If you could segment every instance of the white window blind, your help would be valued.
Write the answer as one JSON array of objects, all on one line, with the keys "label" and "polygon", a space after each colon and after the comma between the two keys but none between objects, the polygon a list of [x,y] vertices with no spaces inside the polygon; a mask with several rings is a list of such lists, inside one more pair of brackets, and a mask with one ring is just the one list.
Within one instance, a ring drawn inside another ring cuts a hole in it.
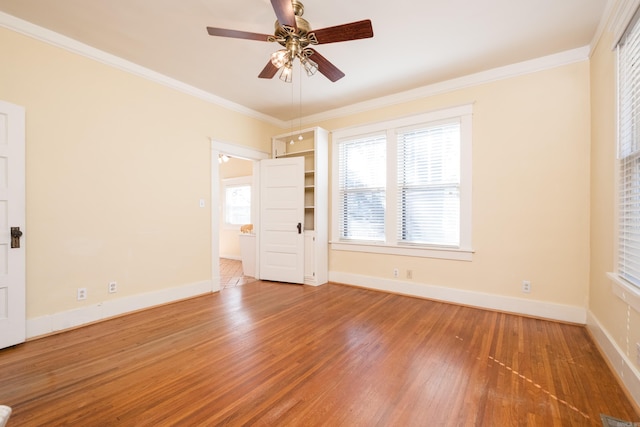
[{"label": "white window blind", "polygon": [[332,249],[339,250],[471,261],[472,187],[472,105],[464,105],[333,131],[332,216]]},{"label": "white window blind", "polygon": [[385,241],[385,192],[386,170],[386,134],[382,133],[342,142],[338,145],[339,153],[338,169],[339,181],[339,230],[341,239],[348,240],[377,241]]},{"label": "white window blind", "polygon": [[458,247],[460,240],[460,121],[450,122],[398,131],[398,215],[397,238],[399,243],[408,244],[421,244]]},{"label": "white window blind", "polygon": [[619,197],[619,227],[618,274],[623,278],[636,286],[640,286],[640,125],[640,28],[636,17],[618,45],[618,63],[619,81],[618,106],[619,116],[618,153],[620,164]]}]

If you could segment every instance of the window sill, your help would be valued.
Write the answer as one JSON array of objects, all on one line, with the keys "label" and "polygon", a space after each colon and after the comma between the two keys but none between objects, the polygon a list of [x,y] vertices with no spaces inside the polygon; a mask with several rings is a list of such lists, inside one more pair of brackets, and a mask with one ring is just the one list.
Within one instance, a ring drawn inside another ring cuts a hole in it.
[{"label": "window sill", "polygon": [[613,293],[630,306],[636,311],[640,313],[640,289],[637,288],[618,276],[616,273],[609,272],[607,274],[612,283],[612,289]]},{"label": "window sill", "polygon": [[378,244],[369,244],[360,242],[356,243],[338,242],[330,242],[331,250],[358,252],[386,254],[395,255],[442,259],[462,261],[472,261],[474,250],[435,248],[394,246]]}]

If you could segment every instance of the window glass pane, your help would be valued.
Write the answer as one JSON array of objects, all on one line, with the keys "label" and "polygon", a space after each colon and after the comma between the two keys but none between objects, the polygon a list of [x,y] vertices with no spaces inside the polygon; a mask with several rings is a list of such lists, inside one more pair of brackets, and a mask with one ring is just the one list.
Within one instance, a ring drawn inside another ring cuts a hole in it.
[{"label": "window glass pane", "polygon": [[398,138],[399,181],[403,185],[422,185],[446,183],[457,183],[460,179],[460,126],[458,122],[434,127],[414,130],[399,133]]},{"label": "window glass pane", "polygon": [[366,138],[358,139],[346,142],[340,143],[340,168],[341,172],[340,179],[340,186],[343,188],[355,189],[356,188],[384,188],[386,177],[385,173],[386,165],[386,139],[385,135],[379,135]]},{"label": "window glass pane", "polygon": [[398,217],[397,238],[399,243],[439,245],[458,247],[460,242],[460,123],[454,122],[427,126],[398,132]]},{"label": "window glass pane", "polygon": [[618,275],[636,286],[640,286],[640,64],[640,28],[637,20],[623,38],[618,50],[619,92],[618,98],[619,124],[618,150],[620,162],[618,222],[619,226],[618,235],[619,244],[618,253]]},{"label": "window glass pane", "polygon": [[622,160],[620,191],[619,249],[620,253],[619,260],[619,271],[621,276],[635,285],[640,286],[640,153],[637,153]]},{"label": "window glass pane", "polygon": [[340,235],[342,239],[355,240],[384,241],[385,235],[386,136],[382,134],[342,142],[339,146],[339,198],[341,205],[339,209],[339,219]]},{"label": "window glass pane", "polygon": [[235,186],[225,186],[225,220],[226,224],[239,225],[247,224],[251,223],[251,185],[239,185]]},{"label": "window glass pane", "polygon": [[619,135],[619,155],[621,158],[632,154],[640,150],[640,126],[638,114],[640,107],[640,33],[637,22],[632,31],[627,34],[619,51],[619,71],[620,81],[619,106],[619,118],[620,122]]},{"label": "window glass pane", "polygon": [[404,189],[401,195],[401,222],[399,242],[448,246],[459,246],[460,200],[459,188],[455,186],[450,187],[409,189]]},{"label": "window glass pane", "polygon": [[342,233],[342,237],[349,239],[360,240],[369,240],[384,241],[385,235],[384,219],[385,203],[384,191],[354,191],[352,192],[343,192],[342,199],[343,205],[342,209],[343,219],[341,223]]}]

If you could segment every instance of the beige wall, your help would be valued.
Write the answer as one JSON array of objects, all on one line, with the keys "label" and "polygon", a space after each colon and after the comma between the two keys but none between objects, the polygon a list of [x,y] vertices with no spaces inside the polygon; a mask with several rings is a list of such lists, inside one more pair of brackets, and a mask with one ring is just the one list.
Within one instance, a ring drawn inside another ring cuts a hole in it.
[{"label": "beige wall", "polygon": [[[613,42],[612,35],[607,33],[603,36],[594,52],[591,61],[592,131],[591,170],[591,250],[589,304],[589,310],[599,325],[619,349],[636,368],[640,369],[636,359],[635,343],[640,342],[640,314],[612,293],[612,283],[606,274],[617,270],[615,265],[617,244],[616,221],[616,105],[616,62],[615,51],[611,49]],[[616,370],[622,371],[625,362],[619,362],[617,358],[613,365]]]},{"label": "beige wall", "polygon": [[[279,132],[272,126],[211,104],[163,86],[8,30],[0,28],[0,99],[26,107],[27,257],[27,315],[29,319],[69,310],[111,299],[140,294],[211,280],[211,229],[210,136],[269,152],[270,136]],[[75,300],[77,287],[88,287],[88,299],[82,303]],[[118,294],[107,294],[108,281],[118,281]],[[198,199],[206,199],[206,208],[199,208]]]},{"label": "beige wall", "polygon": [[[589,271],[589,160],[590,153],[589,62],[584,61],[426,98],[417,101],[320,123],[329,130],[469,103],[473,103],[473,247],[475,251],[472,262],[443,260],[330,250],[330,272],[387,280],[393,279],[393,268],[397,266],[403,279],[407,268],[413,270],[412,290],[429,284],[446,288],[576,307],[584,312],[587,302]],[[531,280],[532,292],[526,295],[521,292],[522,280]]]},{"label": "beige wall", "polygon": [[[226,227],[223,220],[224,216],[222,211],[220,211],[220,217],[221,219],[219,227],[220,239],[220,256],[233,259],[240,259],[241,256],[238,236],[240,232],[238,227],[231,229]],[[231,158],[228,162],[220,164],[220,174],[221,178],[220,187],[220,194],[223,194],[223,180],[230,178],[249,177],[253,175],[253,163],[252,161],[235,158]]]}]

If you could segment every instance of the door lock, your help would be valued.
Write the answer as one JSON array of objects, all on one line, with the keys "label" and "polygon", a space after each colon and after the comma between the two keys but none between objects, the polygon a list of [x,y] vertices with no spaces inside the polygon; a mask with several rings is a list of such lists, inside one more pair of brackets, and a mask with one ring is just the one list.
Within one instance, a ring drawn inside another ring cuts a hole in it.
[{"label": "door lock", "polygon": [[20,238],[23,234],[19,227],[11,227],[11,248],[20,248]]}]

